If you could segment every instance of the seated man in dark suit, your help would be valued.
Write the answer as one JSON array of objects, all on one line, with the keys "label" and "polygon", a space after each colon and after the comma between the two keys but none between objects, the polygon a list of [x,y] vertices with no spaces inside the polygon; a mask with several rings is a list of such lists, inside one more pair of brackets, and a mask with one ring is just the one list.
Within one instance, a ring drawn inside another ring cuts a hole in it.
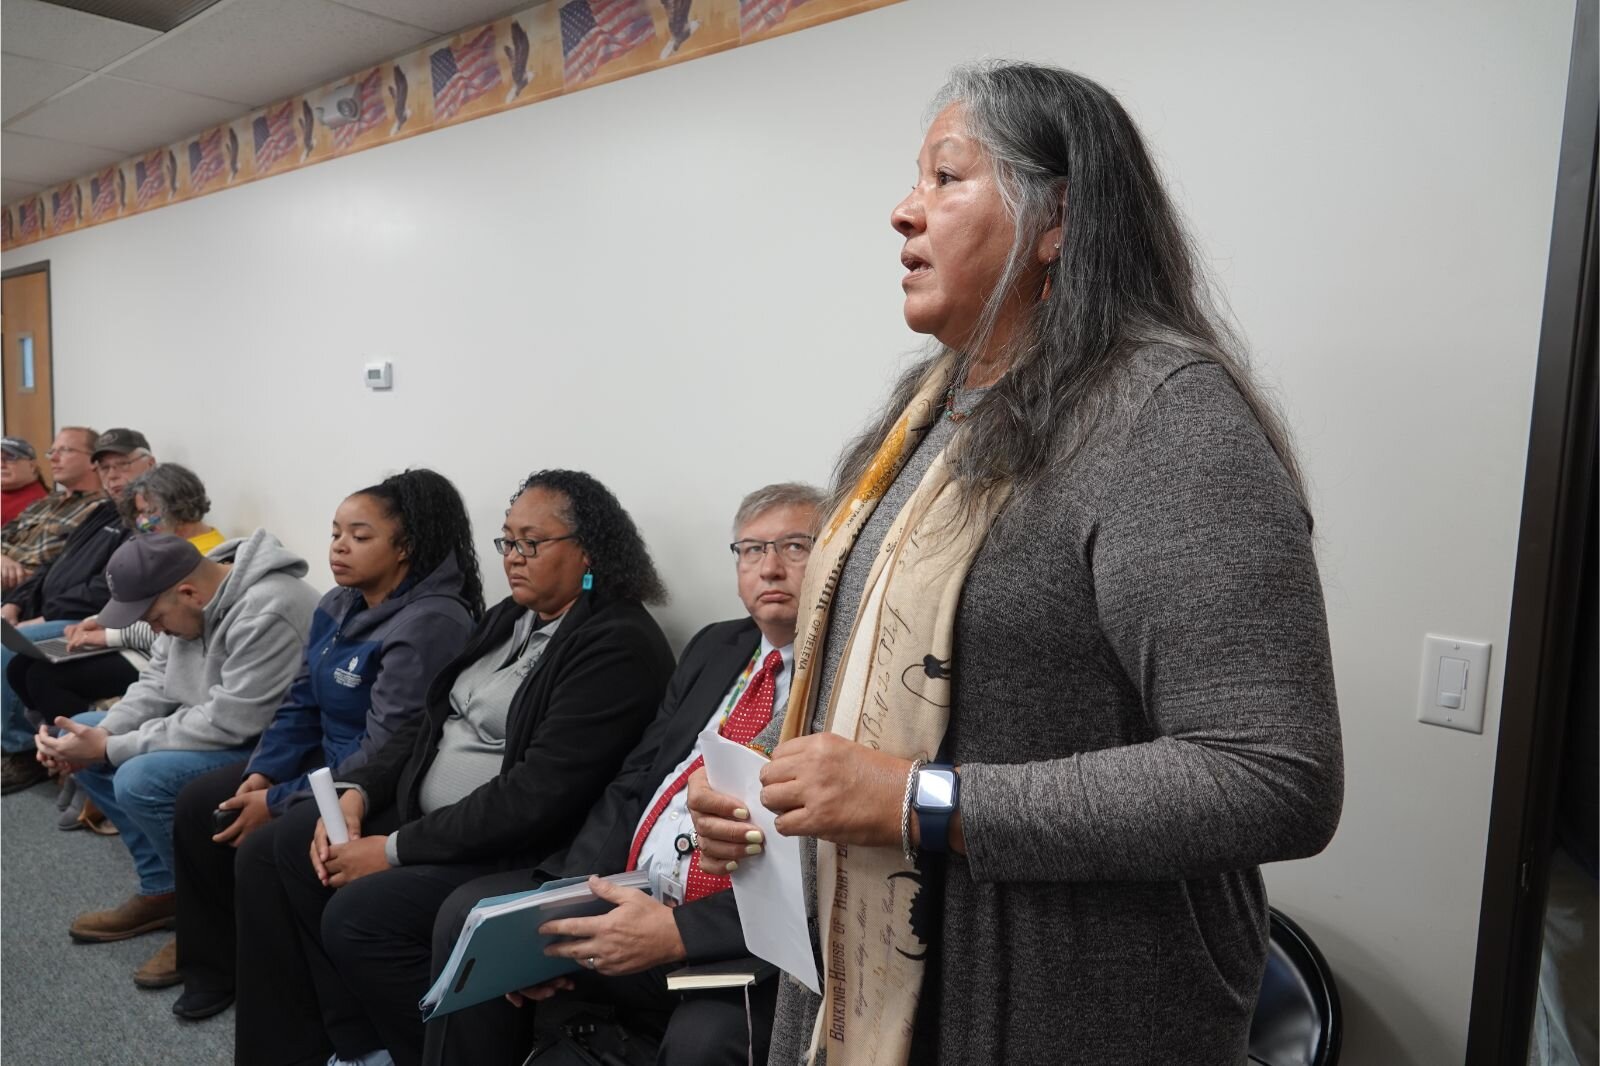
[{"label": "seated man in dark suit", "polygon": [[[743,991],[708,991],[686,996],[668,992],[664,975],[681,965],[748,955],[728,879],[699,870],[686,803],[686,779],[700,764],[700,735],[712,727],[740,743],[752,740],[787,699],[801,584],[819,516],[822,494],[810,486],[786,483],[759,489],[743,500],[733,524],[738,591],[750,617],[708,625],[686,647],[655,719],[567,850],[530,871],[494,875],[463,885],[439,909],[433,944],[435,975],[449,955],[471,906],[485,897],[527,889],[556,878],[649,868],[655,897],[633,889],[602,888],[617,908],[598,918],[566,920],[559,931],[571,937],[556,950],[577,960],[588,971],[512,997],[520,1001],[542,999],[570,989],[587,1001],[616,1005],[626,1015],[654,1019],[664,1030],[657,1066],[707,1066],[765,1060],[777,980],[768,978],[751,991],[749,1021]],[[425,1062],[480,1065],[521,1062],[531,1042],[533,1011],[494,1001],[435,1021],[428,1026]]]}]

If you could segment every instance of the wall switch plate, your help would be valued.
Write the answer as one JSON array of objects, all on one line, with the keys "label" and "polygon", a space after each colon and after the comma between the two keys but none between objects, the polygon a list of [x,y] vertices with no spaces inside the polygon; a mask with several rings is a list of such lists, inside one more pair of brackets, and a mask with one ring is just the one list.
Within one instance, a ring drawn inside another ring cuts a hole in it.
[{"label": "wall switch plate", "polygon": [[1418,719],[1423,722],[1479,734],[1483,732],[1490,649],[1490,644],[1428,634],[1425,638],[1418,698]]}]

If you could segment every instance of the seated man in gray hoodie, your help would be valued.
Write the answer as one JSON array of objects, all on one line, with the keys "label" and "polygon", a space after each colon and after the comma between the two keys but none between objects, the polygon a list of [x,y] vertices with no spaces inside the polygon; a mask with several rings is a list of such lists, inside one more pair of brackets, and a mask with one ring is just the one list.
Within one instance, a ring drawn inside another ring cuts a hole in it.
[{"label": "seated man in gray hoodie", "polygon": [[116,550],[105,569],[112,599],[98,615],[105,626],[121,628],[143,619],[159,634],[149,664],[112,710],[55,719],[60,735],[42,726],[36,742],[41,763],[75,772],[80,786],[117,827],[133,858],[139,881],[138,893],[114,909],[82,914],[71,924],[70,935],[83,943],[113,941],[172,926],[175,913],[172,830],[176,797],[188,781],[205,772],[246,757],[275,712],[297,672],[318,595],[303,579],[309,566],[263,529],[247,538],[226,543],[204,557],[187,539],[165,534],[135,537]]}]

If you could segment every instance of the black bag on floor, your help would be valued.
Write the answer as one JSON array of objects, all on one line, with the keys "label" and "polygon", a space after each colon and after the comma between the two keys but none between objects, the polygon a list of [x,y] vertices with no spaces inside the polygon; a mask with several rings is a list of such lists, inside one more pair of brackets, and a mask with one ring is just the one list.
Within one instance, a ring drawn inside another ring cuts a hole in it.
[{"label": "black bag on floor", "polygon": [[653,1066],[658,1052],[658,1043],[648,1036],[629,1029],[616,1020],[613,1012],[602,1009],[585,1009],[547,1028],[541,1026],[534,1048],[522,1066]]}]

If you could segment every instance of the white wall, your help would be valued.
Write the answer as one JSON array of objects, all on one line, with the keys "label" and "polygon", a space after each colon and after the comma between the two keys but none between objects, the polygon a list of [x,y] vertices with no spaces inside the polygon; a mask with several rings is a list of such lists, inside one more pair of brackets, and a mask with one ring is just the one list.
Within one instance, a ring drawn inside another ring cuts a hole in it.
[{"label": "white wall", "polygon": [[[458,481],[485,541],[519,476],[546,464],[585,467],[609,483],[640,521],[676,596],[663,618],[675,640],[735,610],[726,523],[741,492],[771,479],[822,479],[915,340],[899,320],[897,246],[886,215],[912,179],[923,105],[951,65],[986,53],[1060,62],[1103,80],[1141,120],[1295,429],[1314,491],[1347,748],[1348,786],[1343,827],[1325,855],[1267,871],[1273,900],[1307,925],[1338,971],[1349,1016],[1345,1061],[1355,1066],[1459,1063],[1464,1047],[1499,706],[1494,698],[1483,737],[1423,726],[1413,720],[1419,640],[1429,630],[1493,641],[1499,691],[1573,0],[1449,0],[1326,4],[912,0],[905,4],[488,119],[19,250],[3,266],[52,261],[58,420],[144,428],[163,458],[191,463],[212,486],[218,521],[234,532],[264,523],[314,559],[340,496],[403,464],[432,464]],[[380,356],[396,363],[392,394],[365,393],[360,364]]]}]

